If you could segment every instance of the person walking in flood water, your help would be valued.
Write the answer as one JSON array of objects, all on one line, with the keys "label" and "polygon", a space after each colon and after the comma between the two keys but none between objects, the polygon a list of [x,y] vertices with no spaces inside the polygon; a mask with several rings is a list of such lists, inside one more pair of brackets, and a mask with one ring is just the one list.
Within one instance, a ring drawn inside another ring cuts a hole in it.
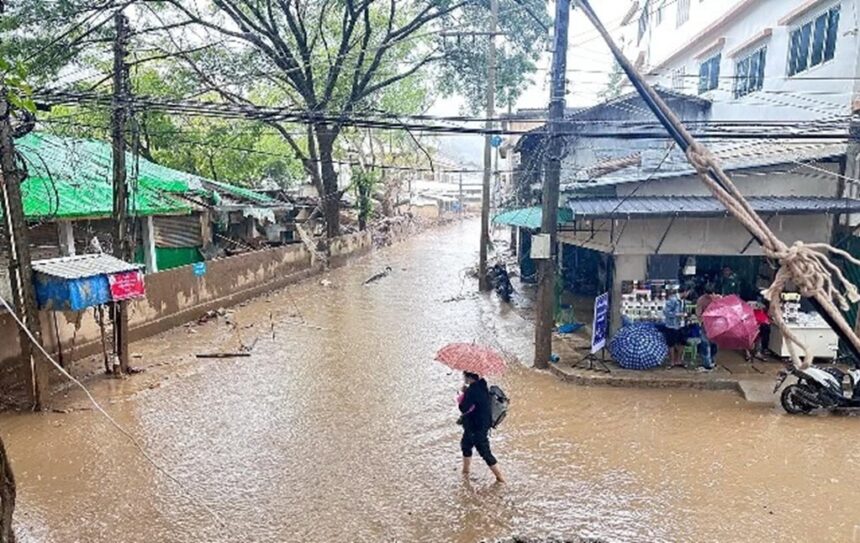
[{"label": "person walking in flood water", "polygon": [[458,399],[459,407],[462,414],[461,418],[464,432],[461,441],[461,446],[463,457],[463,476],[468,476],[470,472],[472,454],[474,448],[487,464],[499,483],[505,483],[496,459],[491,452],[489,440],[489,431],[492,425],[492,417],[489,390],[486,380],[474,373],[464,372],[465,383],[462,394]]}]

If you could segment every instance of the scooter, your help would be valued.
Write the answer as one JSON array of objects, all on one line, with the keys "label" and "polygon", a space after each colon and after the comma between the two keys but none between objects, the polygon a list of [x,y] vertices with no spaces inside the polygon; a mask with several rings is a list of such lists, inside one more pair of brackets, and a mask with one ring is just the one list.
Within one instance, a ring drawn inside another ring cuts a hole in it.
[{"label": "scooter", "polygon": [[812,366],[802,370],[797,368],[789,362],[785,368],[779,372],[774,389],[775,394],[791,374],[797,378],[797,382],[786,386],[781,393],[780,400],[781,404],[788,414],[806,414],[816,409],[841,410],[847,410],[860,409],[860,369],[853,369],[846,372],[834,366],[823,368]]},{"label": "scooter", "polygon": [[490,283],[496,292],[503,301],[509,303],[514,290],[510,280],[505,264],[497,263],[486,272]]}]

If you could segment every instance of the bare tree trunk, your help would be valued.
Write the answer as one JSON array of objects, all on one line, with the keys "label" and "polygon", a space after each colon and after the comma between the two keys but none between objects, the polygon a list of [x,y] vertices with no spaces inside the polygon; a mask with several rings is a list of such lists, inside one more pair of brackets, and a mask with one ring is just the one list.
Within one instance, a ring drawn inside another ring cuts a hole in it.
[{"label": "bare tree trunk", "polygon": [[12,526],[13,515],[16,497],[16,489],[14,477],[6,452],[2,438],[0,438],[0,543],[15,543],[16,539]]},{"label": "bare tree trunk", "polygon": [[338,188],[338,176],[334,167],[333,156],[334,142],[336,135],[330,128],[323,126],[318,126],[315,130],[319,158],[323,192],[320,196],[326,225],[326,232],[329,239],[336,237],[340,234],[340,194]]}]

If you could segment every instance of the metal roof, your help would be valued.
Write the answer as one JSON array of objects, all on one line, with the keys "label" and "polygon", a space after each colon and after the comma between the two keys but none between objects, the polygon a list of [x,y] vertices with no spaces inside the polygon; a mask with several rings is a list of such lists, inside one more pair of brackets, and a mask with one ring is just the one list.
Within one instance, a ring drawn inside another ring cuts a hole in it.
[{"label": "metal roof", "polygon": [[[707,142],[707,147],[719,162],[724,171],[749,170],[787,164],[800,164],[839,157],[846,153],[846,143],[823,142],[819,140],[787,139],[763,140],[724,140],[716,139]],[[683,152],[676,148],[666,156],[658,169],[636,166],[620,169],[592,180],[575,180],[575,174],[565,176],[561,189],[566,192],[575,192],[597,186],[607,186],[688,176],[695,174],[695,170],[689,165]],[[591,168],[596,164],[588,164],[584,170]],[[666,151],[656,153],[662,158]]]},{"label": "metal roof", "polygon": [[[623,198],[577,198],[568,200],[568,207],[572,210],[575,219],[610,218],[636,218],[682,216],[720,216],[728,213],[721,203],[713,197],[703,196],[644,196]],[[783,214],[787,215],[856,212],[860,211],[860,200],[843,198],[813,197],[787,197],[752,197],[746,198],[754,210],[762,214]]]},{"label": "metal roof", "polygon": [[33,271],[37,273],[63,279],[78,279],[140,270],[142,266],[125,262],[108,254],[100,253],[71,256],[32,262]]}]

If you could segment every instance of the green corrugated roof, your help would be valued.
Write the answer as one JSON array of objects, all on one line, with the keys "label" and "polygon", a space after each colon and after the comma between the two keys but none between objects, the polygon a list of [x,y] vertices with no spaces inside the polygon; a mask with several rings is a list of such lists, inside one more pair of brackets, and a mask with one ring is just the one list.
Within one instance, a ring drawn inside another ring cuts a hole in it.
[{"label": "green corrugated roof", "polygon": [[[25,214],[29,218],[76,218],[110,216],[113,208],[112,169],[112,147],[101,141],[66,138],[35,132],[16,140],[16,148],[24,158],[29,176],[22,184]],[[169,193],[185,193],[203,187],[200,178],[161,166],[140,158],[137,162],[139,171],[135,188],[134,178],[130,178],[130,212],[139,216],[190,213],[191,207]],[[127,162],[130,169],[134,167],[135,159],[128,153]]]},{"label": "green corrugated roof", "polygon": [[[531,207],[504,211],[493,218],[493,224],[502,224],[535,230],[540,230],[542,222],[542,208],[538,207]],[[558,208],[558,224],[572,222],[573,218],[573,214],[571,210],[567,208]]]}]

